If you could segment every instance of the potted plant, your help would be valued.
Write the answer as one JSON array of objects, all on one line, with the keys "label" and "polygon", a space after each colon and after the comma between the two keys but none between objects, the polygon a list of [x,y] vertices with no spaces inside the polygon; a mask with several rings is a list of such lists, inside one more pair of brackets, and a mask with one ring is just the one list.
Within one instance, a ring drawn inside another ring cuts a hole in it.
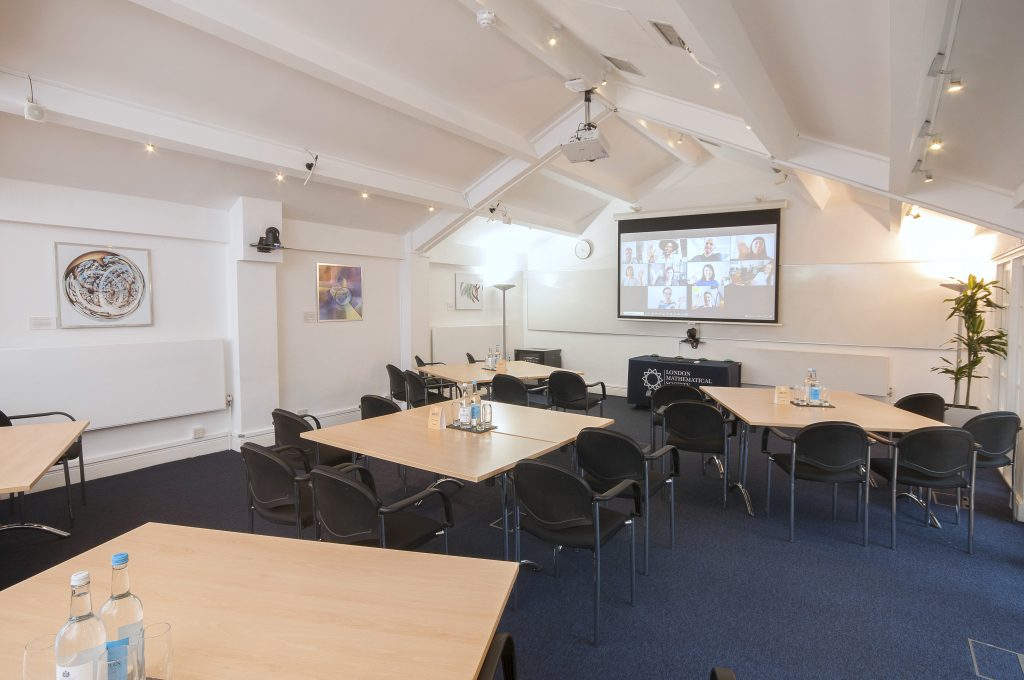
[{"label": "potted plant", "polygon": [[987,312],[1004,308],[992,298],[996,290],[1006,290],[995,281],[987,281],[972,274],[965,281],[954,279],[955,283],[942,285],[957,292],[957,296],[944,300],[953,305],[947,319],[957,318],[958,322],[958,331],[946,344],[955,344],[957,348],[955,361],[942,357],[943,366],[933,367],[933,371],[950,376],[954,383],[954,406],[962,406],[959,402],[961,382],[966,381],[962,407],[970,408],[972,380],[987,378],[978,371],[987,356],[1007,358],[1007,334],[1004,329],[986,329],[985,316]]}]

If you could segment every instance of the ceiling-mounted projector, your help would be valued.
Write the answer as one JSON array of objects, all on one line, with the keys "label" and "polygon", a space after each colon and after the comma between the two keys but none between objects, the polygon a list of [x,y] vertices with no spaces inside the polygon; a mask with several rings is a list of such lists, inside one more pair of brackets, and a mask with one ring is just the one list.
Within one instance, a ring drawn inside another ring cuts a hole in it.
[{"label": "ceiling-mounted projector", "polygon": [[596,125],[590,121],[590,108],[592,89],[584,91],[584,102],[585,120],[565,144],[561,145],[561,149],[568,160],[573,163],[590,162],[609,157],[609,148]]}]

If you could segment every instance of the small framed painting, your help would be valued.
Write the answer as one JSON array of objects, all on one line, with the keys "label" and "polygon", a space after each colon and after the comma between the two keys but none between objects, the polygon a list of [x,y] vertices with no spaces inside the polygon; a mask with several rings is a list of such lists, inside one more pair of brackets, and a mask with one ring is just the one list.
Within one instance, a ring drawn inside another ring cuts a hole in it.
[{"label": "small framed painting", "polygon": [[363,302],[361,272],[361,267],[326,263],[317,263],[317,322],[336,321],[360,321],[363,317]]},{"label": "small framed painting", "polygon": [[455,306],[456,310],[482,310],[482,279],[480,275],[476,274],[459,272],[455,274]]},{"label": "small framed painting", "polygon": [[60,328],[83,328],[152,325],[152,290],[150,276],[150,257],[149,250],[65,243],[55,243],[55,249],[58,299],[58,322]]}]

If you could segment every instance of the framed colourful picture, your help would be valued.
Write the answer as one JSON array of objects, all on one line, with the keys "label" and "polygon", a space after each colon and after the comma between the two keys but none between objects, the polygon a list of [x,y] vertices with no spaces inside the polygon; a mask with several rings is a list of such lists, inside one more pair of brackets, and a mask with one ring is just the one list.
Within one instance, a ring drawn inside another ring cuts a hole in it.
[{"label": "framed colourful picture", "polygon": [[477,274],[460,272],[455,274],[455,310],[482,310],[482,277]]},{"label": "framed colourful picture", "polygon": [[363,295],[361,267],[337,264],[317,263],[317,296],[318,322],[333,321],[360,321],[363,317]]},{"label": "framed colourful picture", "polygon": [[150,278],[150,251],[143,249],[64,243],[55,243],[55,250],[58,298],[58,319],[60,328],[84,328],[152,325],[152,288]]}]

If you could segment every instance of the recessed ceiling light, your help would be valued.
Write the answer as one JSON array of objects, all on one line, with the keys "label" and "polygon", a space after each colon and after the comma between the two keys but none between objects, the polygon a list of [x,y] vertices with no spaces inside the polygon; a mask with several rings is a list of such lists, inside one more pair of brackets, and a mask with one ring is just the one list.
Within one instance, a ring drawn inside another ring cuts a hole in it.
[{"label": "recessed ceiling light", "polygon": [[932,182],[934,179],[932,172],[932,171],[929,170],[924,172],[924,180],[922,180],[926,183]]},{"label": "recessed ceiling light", "polygon": [[557,42],[557,38],[558,37],[552,36],[548,38],[548,45],[552,47],[556,46],[558,41]]},{"label": "recessed ceiling light", "polygon": [[667,141],[668,146],[673,147],[675,143],[673,139],[672,141],[671,139]]},{"label": "recessed ceiling light", "polygon": [[719,81],[715,81],[712,87],[713,87],[713,89],[717,90],[721,89],[721,84]]},{"label": "recessed ceiling light", "polygon": [[363,191],[362,193],[361,191],[361,198],[363,199],[367,199],[369,198],[369,194],[367,192]]},{"label": "recessed ceiling light", "polygon": [[956,78],[950,80],[947,86],[947,92],[954,93],[962,91],[963,87],[963,80],[960,78]]},{"label": "recessed ceiling light", "polygon": [[747,130],[752,130],[752,127],[749,125],[747,125],[745,126]]},{"label": "recessed ceiling light", "polygon": [[938,150],[942,149],[943,145],[943,141],[941,137],[937,136],[933,136],[930,143],[928,148],[931,150]]},{"label": "recessed ceiling light", "polygon": [[601,83],[602,86],[606,86],[608,81],[606,80],[608,79],[603,79]]},{"label": "recessed ceiling light", "polygon": [[275,180],[282,183],[285,178],[283,172],[279,171],[275,173]]},{"label": "recessed ceiling light", "polygon": [[642,127],[647,128],[648,126],[646,120],[642,119],[637,119],[637,121]]},{"label": "recessed ceiling light", "polygon": [[155,152],[155,146],[151,143],[146,143],[144,146],[145,151],[149,153],[151,153]]},{"label": "recessed ceiling light", "polygon": [[428,208],[428,212],[432,212],[431,213],[435,211],[435,207],[433,206],[429,206]]}]

